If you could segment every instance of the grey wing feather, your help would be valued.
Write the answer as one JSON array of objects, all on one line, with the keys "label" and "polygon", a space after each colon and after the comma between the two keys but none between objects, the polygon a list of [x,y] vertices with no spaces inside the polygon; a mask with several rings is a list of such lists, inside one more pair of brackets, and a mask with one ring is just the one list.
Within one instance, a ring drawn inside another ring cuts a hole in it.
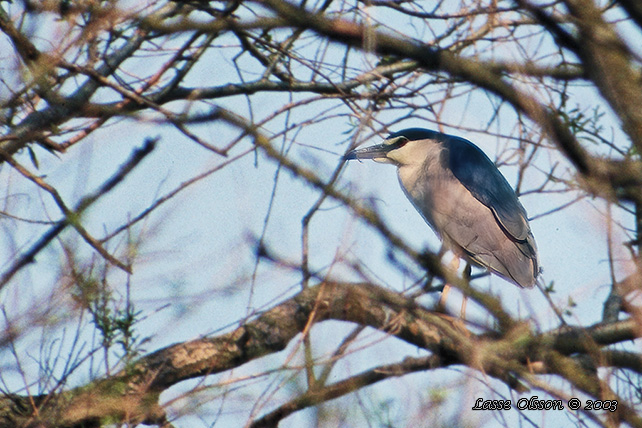
[{"label": "grey wing feather", "polygon": [[448,164],[453,174],[471,193],[477,199],[492,210],[501,226],[516,240],[526,240],[530,233],[526,212],[512,188],[490,159],[477,147],[463,138],[449,136],[446,153],[448,157]]},{"label": "grey wing feather", "polygon": [[493,271],[503,277],[523,287],[533,287],[538,271],[537,254],[534,240],[530,232],[525,240],[521,241],[509,239],[507,234],[487,207],[475,198],[470,198],[469,190],[459,184],[449,186],[448,192],[439,197],[445,199],[434,201],[441,207],[447,206],[449,208],[432,211],[433,221],[438,228],[444,240],[448,242],[451,247],[460,248],[470,260]]},{"label": "grey wing feather", "polygon": [[[488,232],[482,242],[468,241],[460,235],[457,240],[470,257],[478,263],[486,266],[500,275],[524,287],[532,287],[539,272],[537,249],[527,218],[526,212],[512,188],[490,159],[476,146],[463,138],[448,136],[445,146],[444,156],[448,156],[448,165],[455,178],[480,202],[492,211],[494,219],[507,236],[512,238],[512,242],[507,241],[500,236],[490,232],[493,224],[480,224],[478,217],[475,229],[486,228]],[[481,223],[492,220],[486,217]]]}]

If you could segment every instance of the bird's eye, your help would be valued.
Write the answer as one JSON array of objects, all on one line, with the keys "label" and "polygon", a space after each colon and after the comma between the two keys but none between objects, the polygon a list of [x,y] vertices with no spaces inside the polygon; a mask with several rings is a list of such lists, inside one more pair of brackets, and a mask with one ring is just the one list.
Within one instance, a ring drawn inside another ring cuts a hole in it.
[{"label": "bird's eye", "polygon": [[400,137],[399,137],[397,142],[396,143],[399,148],[404,146],[404,145],[410,141],[407,137],[402,136]]}]

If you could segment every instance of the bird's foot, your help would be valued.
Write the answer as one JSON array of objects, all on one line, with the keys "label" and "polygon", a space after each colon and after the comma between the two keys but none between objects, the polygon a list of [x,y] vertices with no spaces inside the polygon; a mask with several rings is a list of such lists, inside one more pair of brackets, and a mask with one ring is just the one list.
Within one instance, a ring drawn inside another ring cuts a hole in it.
[{"label": "bird's foot", "polygon": [[387,311],[386,316],[386,321],[382,330],[392,335],[398,334],[401,330],[404,324],[403,320],[406,314],[406,311],[402,309],[400,312],[391,317]]}]

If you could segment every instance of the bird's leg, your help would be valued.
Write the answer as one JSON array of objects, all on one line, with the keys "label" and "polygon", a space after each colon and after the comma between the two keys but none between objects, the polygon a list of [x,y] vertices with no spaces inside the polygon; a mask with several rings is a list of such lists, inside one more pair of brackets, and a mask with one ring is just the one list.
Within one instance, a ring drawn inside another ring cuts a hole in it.
[{"label": "bird's leg", "polygon": [[438,303],[438,307],[441,308],[445,308],[445,303],[449,294],[451,286],[447,284],[446,283],[443,287]]},{"label": "bird's leg", "polygon": [[[463,279],[467,282],[469,282],[471,277],[472,268],[471,264],[467,261],[463,274]],[[462,302],[461,310],[460,315],[461,319],[465,320],[465,315],[468,297],[466,294],[464,294]]]},{"label": "bird's leg", "polygon": [[[449,284],[445,284],[442,291],[438,304],[438,307],[443,308],[445,308],[445,304],[449,293],[451,288]],[[456,271],[458,270],[460,263],[460,258],[455,256],[453,260],[451,262],[451,268]],[[440,252],[441,254],[441,249]]]},{"label": "bird's leg", "polygon": [[[442,293],[445,292],[447,293],[446,285],[432,285],[434,277],[430,272],[426,272],[426,280],[422,287],[422,291],[426,293],[431,293],[437,291]],[[436,255],[437,259],[441,261],[445,253],[447,252],[447,248],[442,244],[439,250]]]}]

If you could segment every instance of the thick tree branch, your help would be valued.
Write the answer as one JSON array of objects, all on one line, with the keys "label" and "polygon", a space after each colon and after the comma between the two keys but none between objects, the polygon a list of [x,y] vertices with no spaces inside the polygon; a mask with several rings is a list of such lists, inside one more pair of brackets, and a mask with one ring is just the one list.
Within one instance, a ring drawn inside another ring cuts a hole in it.
[{"label": "thick tree branch", "polygon": [[[162,420],[163,414],[156,401],[163,390],[184,380],[227,371],[263,356],[283,350],[311,321],[341,320],[375,328],[431,352],[432,357],[408,365],[407,372],[417,369],[417,364],[427,364],[425,368],[456,364],[464,364],[497,378],[519,390],[525,387],[518,382],[521,373],[527,378],[531,372],[528,364],[539,356],[555,364],[553,372],[561,372],[559,356],[551,360],[550,352],[566,355],[589,352],[600,346],[637,338],[637,326],[631,321],[588,328],[567,328],[563,331],[538,335],[530,331],[525,324],[516,324],[514,329],[501,336],[494,334],[476,336],[455,326],[450,318],[437,314],[394,292],[371,284],[333,283],[326,282],[306,289],[231,332],[216,337],[199,339],[170,346],[142,358],[114,376],[57,397],[36,397],[34,402],[42,404],[37,411],[30,406],[30,401],[18,396],[8,397],[0,403],[0,415],[7,419],[0,427],[21,426],[39,420],[65,427],[109,417],[121,420],[156,422]],[[323,388],[316,396],[313,391],[303,402],[294,402],[289,406],[292,410],[350,392],[350,380]],[[384,379],[386,374],[366,373],[353,379],[367,384]],[[627,366],[632,366],[631,354],[626,359],[620,358]]]}]

